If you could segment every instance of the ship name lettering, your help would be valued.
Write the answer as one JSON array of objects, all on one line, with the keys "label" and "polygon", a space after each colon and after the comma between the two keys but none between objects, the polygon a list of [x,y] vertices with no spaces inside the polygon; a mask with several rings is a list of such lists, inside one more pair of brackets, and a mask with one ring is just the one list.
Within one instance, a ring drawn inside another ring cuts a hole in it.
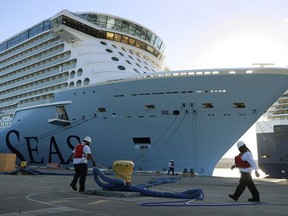
[{"label": "ship name lettering", "polygon": [[[29,137],[23,137],[25,141],[26,146],[29,157],[29,161],[26,160],[23,154],[20,150],[15,147],[11,141],[14,137],[12,136],[16,136],[17,141],[20,142],[20,132],[16,130],[12,130],[7,133],[6,138],[6,144],[8,148],[12,153],[16,154],[17,158],[21,161],[26,161],[31,164],[44,164],[45,160],[45,157],[41,156],[39,153],[38,146],[40,149],[38,138],[33,136]],[[58,161],[62,164],[66,163],[67,158],[65,161],[64,159],[61,152],[55,137],[51,136],[49,140],[50,140],[49,147],[49,152],[48,159],[47,163],[51,163],[52,161],[52,156],[57,156],[59,160]],[[74,145],[71,143],[75,143],[75,138],[76,140],[76,144],[81,142],[79,137],[74,135],[69,135],[66,140],[66,143],[68,147],[71,151],[74,149]],[[70,153],[68,149],[69,154],[68,155],[69,157]],[[54,160],[56,158],[54,157],[53,157]],[[35,143],[35,145],[32,144]],[[39,159],[34,159],[37,158]]]}]

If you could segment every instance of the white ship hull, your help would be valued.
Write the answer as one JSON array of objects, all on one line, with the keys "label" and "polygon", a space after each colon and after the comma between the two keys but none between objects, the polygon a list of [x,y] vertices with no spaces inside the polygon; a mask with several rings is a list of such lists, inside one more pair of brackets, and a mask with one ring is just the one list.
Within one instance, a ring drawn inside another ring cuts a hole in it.
[{"label": "white ship hull", "polygon": [[288,69],[271,68],[215,69],[166,72],[164,51],[165,47],[160,38],[150,30],[136,23],[113,16],[96,13],[83,13],[75,14],[67,11],[63,11],[53,17],[28,29],[0,44],[0,153],[13,153],[17,155],[17,162],[27,161],[29,165],[45,165],[56,161],[64,166],[74,146],[86,136],[92,137],[92,151],[98,165],[110,167],[115,160],[132,160],[135,164],[135,170],[148,170],[161,171],[166,170],[169,160],[174,159],[176,172],[193,171],[203,175],[212,175],[214,167],[222,156],[279,97],[287,89]]},{"label": "white ship hull", "polygon": [[[93,138],[92,150],[98,163],[106,167],[111,166],[114,160],[124,159],[134,161],[135,169],[152,170],[162,170],[166,168],[168,162],[172,157],[175,162],[177,171],[192,169],[202,175],[212,175],[214,167],[218,161],[238,138],[249,128],[274,101],[285,88],[287,80],[287,75],[255,74],[229,75],[199,75],[149,78],[94,85],[87,87],[56,92],[54,103],[42,106],[24,109],[16,112],[12,126],[1,131],[1,143],[7,143],[1,147],[1,152],[12,152],[17,154],[18,159],[26,161],[30,164],[40,164],[44,165],[50,162],[56,162],[65,163],[73,147],[87,134]],[[70,124],[55,120],[56,106],[64,105]],[[245,103],[246,108],[238,109],[232,107],[236,100]],[[208,102],[214,105],[214,109],[203,109],[202,104]],[[272,78],[277,84],[273,89],[267,90]],[[225,92],[211,92],[212,89],[225,89]],[[146,106],[153,104],[154,108],[150,110]],[[99,112],[99,108],[105,108],[105,112]],[[270,94],[258,94],[266,91]],[[138,143],[134,139],[143,140]],[[244,89],[238,86],[246,86]]]}]

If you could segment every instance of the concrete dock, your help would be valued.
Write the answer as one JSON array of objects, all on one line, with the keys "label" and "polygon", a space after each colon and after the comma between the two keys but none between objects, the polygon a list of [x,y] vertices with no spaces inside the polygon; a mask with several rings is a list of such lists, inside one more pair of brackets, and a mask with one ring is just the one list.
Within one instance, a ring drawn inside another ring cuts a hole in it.
[{"label": "concrete dock", "polygon": [[[34,216],[43,215],[84,216],[88,215],[103,216],[124,216],[135,215],[139,216],[156,215],[174,216],[177,215],[211,215],[215,216],[220,215],[251,215],[255,216],[260,215],[288,215],[288,183],[287,179],[254,178],[254,181],[260,193],[261,199],[261,203],[252,203],[247,201],[251,196],[247,188],[243,194],[237,202],[230,199],[227,194],[233,193],[238,183],[239,178],[215,177],[206,177],[183,175],[177,175],[178,180],[173,183],[163,184],[149,188],[151,190],[167,192],[180,192],[192,189],[202,189],[205,196],[203,200],[186,200],[182,199],[150,197],[135,193],[112,192],[112,194],[104,191],[96,184],[92,175],[87,176],[86,188],[86,192],[82,193],[74,191],[69,187],[74,171],[66,169],[44,169],[60,175],[10,175],[0,174],[0,183],[1,187],[0,200],[0,216],[12,216],[25,215]],[[167,174],[147,173],[133,173],[132,178],[132,185],[137,185],[161,178],[173,178]],[[95,194],[91,192],[100,192]]]}]

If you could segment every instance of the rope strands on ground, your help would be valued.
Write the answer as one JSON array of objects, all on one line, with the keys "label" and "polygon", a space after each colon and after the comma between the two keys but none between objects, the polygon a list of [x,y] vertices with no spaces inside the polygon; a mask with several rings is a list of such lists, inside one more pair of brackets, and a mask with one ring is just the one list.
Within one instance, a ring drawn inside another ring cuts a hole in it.
[{"label": "rope strands on ground", "polygon": [[[108,190],[124,191],[137,192],[141,193],[142,195],[156,197],[178,198],[187,199],[202,199],[204,198],[204,194],[202,190],[200,189],[195,189],[189,190],[182,192],[165,192],[153,191],[148,189],[142,185],[138,186],[127,185],[122,179],[110,178],[105,175],[101,170],[95,167],[93,170],[94,179],[97,184],[102,188]],[[101,182],[103,181],[107,182],[105,183]]]}]

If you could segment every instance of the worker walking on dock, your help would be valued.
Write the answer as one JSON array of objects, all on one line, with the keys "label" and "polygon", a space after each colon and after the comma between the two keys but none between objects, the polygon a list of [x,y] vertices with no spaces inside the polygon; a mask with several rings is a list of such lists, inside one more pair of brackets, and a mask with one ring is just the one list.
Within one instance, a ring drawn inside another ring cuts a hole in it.
[{"label": "worker walking on dock", "polygon": [[93,166],[97,166],[96,165],[95,161],[91,153],[91,150],[89,146],[92,141],[90,137],[88,136],[84,138],[82,143],[77,144],[73,151],[68,160],[69,162],[73,157],[73,164],[75,169],[75,173],[72,181],[70,185],[74,191],[77,191],[77,183],[79,178],[79,186],[80,184],[79,192],[84,192],[85,190],[85,186],[86,178],[88,171],[88,160],[90,160],[93,162]]},{"label": "worker walking on dock", "polygon": [[252,198],[247,201],[254,202],[260,202],[259,192],[258,191],[252,179],[251,173],[254,169],[257,177],[259,177],[258,168],[249,149],[248,149],[243,141],[239,141],[238,143],[237,141],[237,146],[240,152],[240,154],[239,155],[235,157],[235,163],[236,164],[231,167],[232,171],[235,167],[239,168],[241,176],[239,182],[239,184],[236,189],[234,193],[235,194],[229,194],[229,197],[234,200],[237,201],[238,199],[244,191],[247,186],[249,190],[252,195]]},{"label": "worker walking on dock", "polygon": [[168,164],[168,169],[169,167],[168,174],[168,176],[171,171],[174,176],[174,162],[175,161],[171,160],[170,161]]}]

